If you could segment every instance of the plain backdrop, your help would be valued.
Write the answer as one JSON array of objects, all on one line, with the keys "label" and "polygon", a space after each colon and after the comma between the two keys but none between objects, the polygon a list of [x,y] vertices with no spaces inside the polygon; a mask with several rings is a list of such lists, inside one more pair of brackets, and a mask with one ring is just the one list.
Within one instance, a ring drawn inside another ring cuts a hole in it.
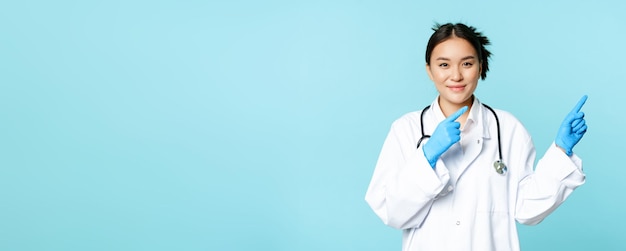
[{"label": "plain backdrop", "polygon": [[480,81],[476,94],[486,104],[511,112],[521,120],[532,135],[540,158],[554,139],[560,122],[584,93],[590,96],[583,110],[590,130],[574,151],[583,159],[588,181],[539,226],[519,226],[522,250],[624,250],[626,170],[620,158],[624,153],[624,92],[626,1],[381,1],[359,0],[329,1],[1,1],[0,2],[0,250],[400,250],[401,232],[384,225],[363,200],[380,148],[393,120],[430,103],[438,95],[425,71],[424,51],[434,23],[461,22],[477,27],[491,39],[493,55],[487,80]]}]

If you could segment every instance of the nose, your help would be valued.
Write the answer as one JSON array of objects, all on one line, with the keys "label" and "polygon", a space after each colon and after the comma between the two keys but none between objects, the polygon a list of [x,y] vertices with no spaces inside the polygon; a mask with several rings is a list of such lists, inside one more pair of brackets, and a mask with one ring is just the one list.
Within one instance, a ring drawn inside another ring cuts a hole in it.
[{"label": "nose", "polygon": [[458,67],[454,67],[454,68],[450,70],[452,70],[451,75],[451,80],[457,82],[462,81],[463,79],[463,75],[460,68]]}]

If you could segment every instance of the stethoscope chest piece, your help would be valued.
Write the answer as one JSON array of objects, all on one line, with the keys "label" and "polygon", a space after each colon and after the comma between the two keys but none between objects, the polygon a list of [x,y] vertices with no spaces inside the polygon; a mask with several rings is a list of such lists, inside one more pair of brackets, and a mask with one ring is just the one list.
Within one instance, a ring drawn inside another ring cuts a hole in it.
[{"label": "stethoscope chest piece", "polygon": [[496,160],[494,163],[494,167],[497,173],[500,174],[504,175],[507,171],[508,170],[505,164],[500,160]]}]

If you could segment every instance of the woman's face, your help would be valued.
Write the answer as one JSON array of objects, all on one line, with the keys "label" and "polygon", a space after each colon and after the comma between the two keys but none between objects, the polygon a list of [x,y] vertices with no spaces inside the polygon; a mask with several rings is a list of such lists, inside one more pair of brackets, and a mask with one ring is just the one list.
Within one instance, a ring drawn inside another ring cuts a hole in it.
[{"label": "woman's face", "polygon": [[477,86],[477,83],[481,73],[480,64],[476,50],[473,47],[467,40],[453,36],[435,46],[431,54],[430,63],[426,65],[427,72],[430,78],[434,83],[440,95],[439,104],[443,106],[451,105],[456,106],[471,105],[473,94]]}]

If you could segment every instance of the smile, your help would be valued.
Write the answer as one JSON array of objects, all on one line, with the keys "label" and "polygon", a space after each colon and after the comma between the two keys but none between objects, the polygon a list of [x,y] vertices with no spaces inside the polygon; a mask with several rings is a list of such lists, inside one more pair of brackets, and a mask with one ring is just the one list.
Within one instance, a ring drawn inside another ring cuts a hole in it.
[{"label": "smile", "polygon": [[463,85],[461,86],[448,86],[449,89],[455,92],[459,92],[464,90],[465,88],[465,86]]}]

